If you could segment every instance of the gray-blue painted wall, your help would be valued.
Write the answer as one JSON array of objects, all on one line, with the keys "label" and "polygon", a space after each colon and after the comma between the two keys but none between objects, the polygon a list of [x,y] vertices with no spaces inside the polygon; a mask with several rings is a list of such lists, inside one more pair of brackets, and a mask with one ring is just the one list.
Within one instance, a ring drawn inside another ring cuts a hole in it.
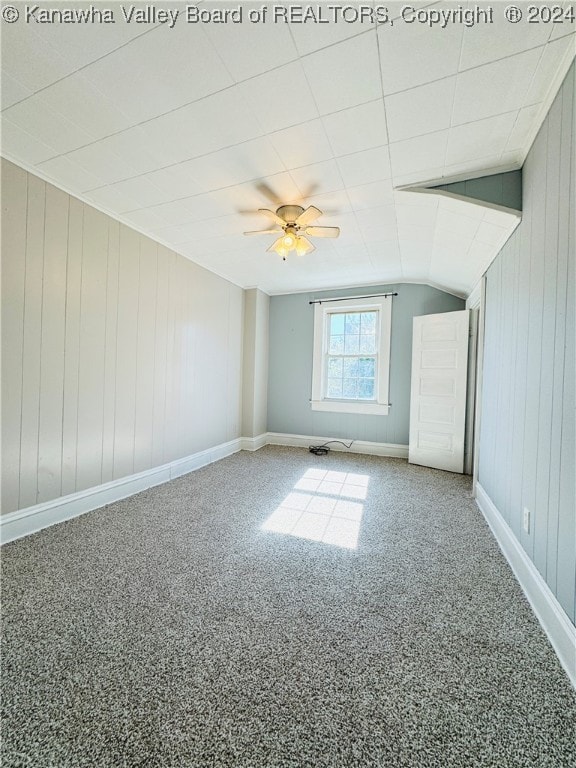
[{"label": "gray-blue painted wall", "polygon": [[448,184],[437,185],[431,188],[487,202],[522,211],[522,170],[516,170],[508,172],[490,175]]},{"label": "gray-blue painted wall", "polygon": [[[415,284],[394,284],[332,291],[272,296],[270,303],[270,328],[268,422],[268,431],[315,436],[345,438],[406,445],[408,443],[412,333],[412,317],[420,315],[464,309],[464,300],[428,286]],[[389,291],[398,291],[398,296],[393,297],[391,331],[390,394],[391,409],[388,416],[341,414],[312,411],[309,402],[311,394],[314,308],[308,302],[315,298],[342,296],[366,295]]]},{"label": "gray-blue painted wall", "polygon": [[[576,170],[575,111],[575,75],[573,64],[528,155],[523,171],[523,220],[487,272],[483,388],[478,479],[573,622],[575,617],[576,545],[575,455],[575,258],[576,208],[575,181]],[[529,534],[522,529],[523,507],[529,508],[532,520]]]}]

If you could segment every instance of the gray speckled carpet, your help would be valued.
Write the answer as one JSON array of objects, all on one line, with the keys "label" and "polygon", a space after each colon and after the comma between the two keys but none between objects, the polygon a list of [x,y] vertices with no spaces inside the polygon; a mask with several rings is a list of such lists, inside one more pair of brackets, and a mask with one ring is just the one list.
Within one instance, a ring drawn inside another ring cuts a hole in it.
[{"label": "gray speckled carpet", "polygon": [[244,452],[169,483],[3,547],[3,765],[45,768],[203,766],[348,768],[370,766],[401,768],[576,766],[576,696],[470,495],[469,478],[409,465],[405,461],[338,453],[318,458],[301,449],[269,447],[253,454]]}]

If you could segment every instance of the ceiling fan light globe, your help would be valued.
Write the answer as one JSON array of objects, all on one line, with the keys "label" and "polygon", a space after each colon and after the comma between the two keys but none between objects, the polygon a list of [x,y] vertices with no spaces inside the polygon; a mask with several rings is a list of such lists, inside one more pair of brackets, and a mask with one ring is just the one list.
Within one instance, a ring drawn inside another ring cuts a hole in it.
[{"label": "ceiling fan light globe", "polygon": [[306,254],[308,252],[308,248],[306,244],[300,239],[302,238],[298,238],[297,237],[295,246],[296,252],[298,256],[302,256]]},{"label": "ceiling fan light globe", "polygon": [[282,239],[283,244],[286,249],[290,250],[295,247],[296,242],[296,238],[293,233],[289,232],[288,231]]}]

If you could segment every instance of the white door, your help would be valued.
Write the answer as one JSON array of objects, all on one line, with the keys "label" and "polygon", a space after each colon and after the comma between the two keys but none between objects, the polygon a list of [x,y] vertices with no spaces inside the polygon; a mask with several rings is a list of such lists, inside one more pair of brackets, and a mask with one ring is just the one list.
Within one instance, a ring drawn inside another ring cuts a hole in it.
[{"label": "white door", "polygon": [[469,320],[469,310],[415,317],[413,321],[413,339],[409,446],[409,462],[445,470],[462,473],[464,468],[464,441],[465,431]]}]

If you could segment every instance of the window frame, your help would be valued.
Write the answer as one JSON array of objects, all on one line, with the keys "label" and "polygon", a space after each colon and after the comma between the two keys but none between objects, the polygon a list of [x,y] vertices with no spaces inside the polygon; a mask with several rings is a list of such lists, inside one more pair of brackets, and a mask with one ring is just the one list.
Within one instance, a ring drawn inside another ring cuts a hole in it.
[{"label": "window frame", "polygon": [[[391,297],[378,297],[367,299],[356,299],[352,298],[332,303],[319,303],[314,305],[314,335],[311,409],[318,411],[378,415],[389,415],[389,400],[390,335],[391,327]],[[377,355],[376,396],[374,400],[336,398],[326,397],[327,361],[330,315],[346,312],[364,312],[377,310],[377,332],[378,344]]]}]

